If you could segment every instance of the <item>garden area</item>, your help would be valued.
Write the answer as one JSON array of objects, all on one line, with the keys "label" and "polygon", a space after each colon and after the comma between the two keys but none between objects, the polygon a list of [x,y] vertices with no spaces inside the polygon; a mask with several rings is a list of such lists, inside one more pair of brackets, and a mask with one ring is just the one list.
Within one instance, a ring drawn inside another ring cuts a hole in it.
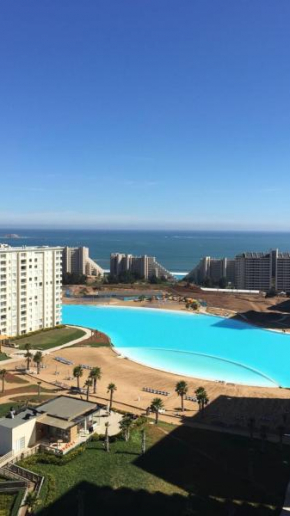
[{"label": "garden area", "polygon": [[[290,477],[290,450],[288,446],[255,440],[223,433],[199,430],[184,426],[177,427],[163,423],[158,425],[146,424],[146,451],[142,454],[142,439],[140,429],[136,428],[127,443],[123,438],[111,438],[110,451],[106,453],[103,439],[88,442],[82,453],[75,453],[72,461],[57,462],[52,458],[50,464],[41,462],[41,456],[33,456],[21,462],[21,465],[46,477],[39,504],[35,511],[38,516],[49,516],[55,514],[64,514],[89,516],[96,513],[108,516],[124,514],[128,516],[142,515],[159,516],[162,511],[170,516],[192,515],[205,516],[227,516],[231,514],[238,516],[278,516],[283,503],[286,487]],[[46,462],[50,462],[48,458],[42,458]]]},{"label": "garden area", "polygon": [[19,346],[19,350],[24,350],[26,344],[30,344],[32,350],[38,349],[39,350],[45,350],[60,346],[76,339],[80,338],[85,335],[84,331],[77,328],[67,327],[56,327],[56,328],[48,330],[41,331],[34,334],[18,337],[15,341]]}]

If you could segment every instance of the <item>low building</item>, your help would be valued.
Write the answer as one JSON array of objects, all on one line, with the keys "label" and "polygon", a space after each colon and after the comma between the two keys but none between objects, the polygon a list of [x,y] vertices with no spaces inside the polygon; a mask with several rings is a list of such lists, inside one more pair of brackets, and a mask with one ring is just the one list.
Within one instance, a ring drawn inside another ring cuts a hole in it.
[{"label": "low building", "polygon": [[82,274],[88,276],[104,276],[104,270],[93,260],[89,256],[89,249],[86,247],[65,247],[63,250],[63,254],[62,265],[63,273],[71,273]]},{"label": "low building", "polygon": [[117,276],[125,272],[130,272],[138,274],[142,278],[147,280],[153,277],[160,278],[164,278],[172,280],[174,279],[171,273],[167,269],[157,262],[155,257],[151,257],[146,255],[140,256],[134,256],[130,254],[112,253],[110,257],[110,275]]},{"label": "low building", "polygon": [[16,454],[22,450],[40,443],[49,448],[65,451],[86,439],[98,424],[99,410],[97,404],[90,402],[77,399],[67,396],[60,396],[42,404],[35,408],[30,408],[15,414],[12,409],[8,416],[0,419],[0,454],[4,455],[9,452]]}]

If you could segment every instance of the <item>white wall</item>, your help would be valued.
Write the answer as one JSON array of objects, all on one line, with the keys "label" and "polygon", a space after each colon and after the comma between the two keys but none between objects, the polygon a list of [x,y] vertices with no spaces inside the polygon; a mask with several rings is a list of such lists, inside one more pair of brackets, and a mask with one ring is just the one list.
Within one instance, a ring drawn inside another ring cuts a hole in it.
[{"label": "white wall", "polygon": [[0,426],[0,455],[4,455],[12,450],[12,429],[10,428]]},{"label": "white wall", "polygon": [[16,448],[16,443],[20,438],[25,437],[25,448],[29,447],[34,445],[36,440],[36,418],[34,418],[27,421],[13,429],[12,436],[12,448],[15,452]]}]

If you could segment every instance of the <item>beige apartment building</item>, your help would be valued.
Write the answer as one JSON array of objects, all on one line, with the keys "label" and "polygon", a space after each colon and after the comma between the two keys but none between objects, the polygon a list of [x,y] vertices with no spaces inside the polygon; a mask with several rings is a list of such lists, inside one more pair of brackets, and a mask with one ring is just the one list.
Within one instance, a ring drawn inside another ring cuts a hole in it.
[{"label": "beige apartment building", "polygon": [[116,276],[123,272],[127,271],[136,273],[146,280],[147,280],[153,277],[159,278],[174,279],[170,272],[167,269],[157,262],[155,257],[150,257],[146,255],[141,256],[137,257],[130,254],[112,253],[110,257],[110,274]]},{"label": "beige apartment building", "polygon": [[63,250],[63,259],[62,263],[63,269],[63,273],[71,273],[82,274],[88,276],[104,276],[104,270],[93,260],[89,256],[89,249],[86,247],[65,247]]},{"label": "beige apartment building", "polygon": [[0,245],[0,335],[14,336],[31,332],[44,328],[53,327],[61,323],[62,317],[62,247],[11,247],[4,245]]}]

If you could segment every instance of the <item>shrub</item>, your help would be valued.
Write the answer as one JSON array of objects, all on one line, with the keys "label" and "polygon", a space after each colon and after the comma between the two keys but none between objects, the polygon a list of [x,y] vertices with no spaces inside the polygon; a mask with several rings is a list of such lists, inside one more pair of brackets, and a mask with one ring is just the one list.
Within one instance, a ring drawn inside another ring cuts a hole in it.
[{"label": "shrub", "polygon": [[51,503],[54,500],[56,492],[56,483],[55,478],[53,475],[49,474],[48,473],[46,477],[47,487],[47,491],[44,503],[47,505]]}]

